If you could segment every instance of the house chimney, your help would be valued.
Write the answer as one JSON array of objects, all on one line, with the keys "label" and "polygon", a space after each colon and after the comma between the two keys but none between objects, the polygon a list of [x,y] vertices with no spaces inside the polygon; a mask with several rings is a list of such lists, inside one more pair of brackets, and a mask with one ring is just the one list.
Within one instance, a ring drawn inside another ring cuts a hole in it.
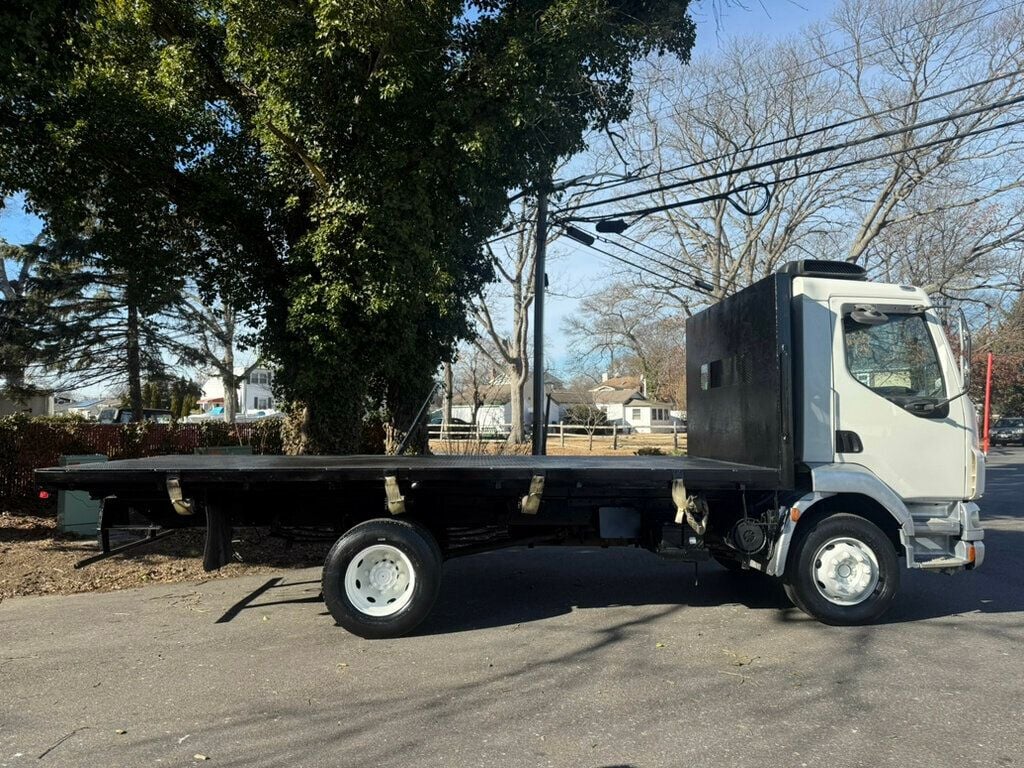
[{"label": "house chimney", "polygon": [[606,371],[602,373],[602,382],[607,382],[609,375],[607,371]]},{"label": "house chimney", "polygon": [[641,393],[644,398],[647,398],[647,382],[645,374],[641,374],[639,379],[640,383],[640,387]]}]

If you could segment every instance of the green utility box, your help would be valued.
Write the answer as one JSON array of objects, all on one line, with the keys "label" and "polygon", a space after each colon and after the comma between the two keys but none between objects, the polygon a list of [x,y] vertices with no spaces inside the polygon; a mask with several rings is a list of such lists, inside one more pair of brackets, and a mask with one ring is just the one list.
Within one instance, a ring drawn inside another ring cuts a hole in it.
[{"label": "green utility box", "polygon": [[[62,532],[91,537],[96,536],[101,502],[90,498],[88,492],[59,490],[58,495],[58,524]],[[100,454],[60,456],[59,466],[72,466],[81,464],[107,462],[107,456]]]},{"label": "green utility box", "polygon": [[229,446],[212,446],[198,447],[194,449],[194,455],[209,455],[213,456],[234,455],[252,455],[252,449],[251,445],[231,445]]}]

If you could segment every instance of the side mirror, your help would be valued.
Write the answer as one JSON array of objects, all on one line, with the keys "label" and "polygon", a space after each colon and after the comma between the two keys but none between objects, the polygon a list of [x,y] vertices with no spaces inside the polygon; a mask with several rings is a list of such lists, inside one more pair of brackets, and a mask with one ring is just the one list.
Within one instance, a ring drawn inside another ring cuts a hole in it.
[{"label": "side mirror", "polygon": [[888,316],[883,313],[872,305],[863,304],[855,306],[850,315],[851,319],[858,324],[872,326],[884,324],[888,321]]},{"label": "side mirror", "polygon": [[967,390],[970,386],[972,354],[972,340],[968,323],[964,312],[962,308],[958,308],[957,313],[957,327],[960,356],[959,354],[960,371],[964,389]]}]

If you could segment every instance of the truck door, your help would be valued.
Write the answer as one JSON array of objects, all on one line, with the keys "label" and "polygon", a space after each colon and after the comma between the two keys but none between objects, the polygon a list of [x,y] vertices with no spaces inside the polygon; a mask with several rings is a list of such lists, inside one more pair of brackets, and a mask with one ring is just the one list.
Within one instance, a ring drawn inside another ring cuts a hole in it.
[{"label": "truck door", "polygon": [[836,462],[864,465],[905,500],[966,499],[967,398],[961,397],[947,404],[942,402],[961,393],[961,385],[945,335],[934,313],[912,304],[869,305],[841,297],[830,300],[836,326],[833,338],[833,383]]}]

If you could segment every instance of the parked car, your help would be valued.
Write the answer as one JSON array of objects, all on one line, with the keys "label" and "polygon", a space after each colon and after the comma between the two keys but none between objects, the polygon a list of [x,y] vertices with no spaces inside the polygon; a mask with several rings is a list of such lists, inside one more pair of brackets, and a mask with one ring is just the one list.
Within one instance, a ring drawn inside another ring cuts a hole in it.
[{"label": "parked car", "polygon": [[[475,436],[471,424],[464,420],[453,417],[449,421],[443,432],[445,439],[469,439]],[[442,435],[443,415],[439,413],[433,415],[428,422],[428,430],[431,437],[439,437]]]},{"label": "parked car", "polygon": [[999,419],[992,428],[990,435],[990,442],[994,445],[1008,445],[1014,443],[1024,446],[1024,417],[1004,418]]},{"label": "parked car", "polygon": [[[117,424],[132,423],[136,421],[131,408],[108,408],[101,411],[97,419],[99,423]],[[154,423],[169,424],[173,421],[173,413],[169,410],[145,408],[143,412],[143,421]]]}]

